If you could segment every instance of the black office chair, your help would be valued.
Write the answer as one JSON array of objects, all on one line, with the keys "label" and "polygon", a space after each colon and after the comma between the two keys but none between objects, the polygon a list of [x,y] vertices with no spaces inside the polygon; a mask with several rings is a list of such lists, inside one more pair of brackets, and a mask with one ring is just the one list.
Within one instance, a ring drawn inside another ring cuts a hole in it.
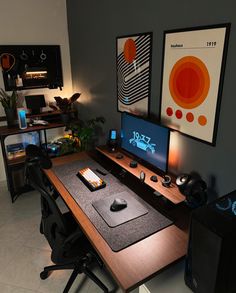
[{"label": "black office chair", "polygon": [[83,273],[93,280],[104,292],[108,292],[107,288],[92,272],[88,267],[95,261],[102,267],[102,262],[81,230],[70,212],[62,214],[56,203],[54,194],[55,192],[50,189],[48,182],[40,168],[51,168],[51,160],[43,153],[41,149],[33,145],[29,145],[26,149],[26,157],[25,172],[26,182],[39,192],[41,196],[41,202],[42,218],[40,226],[40,231],[46,238],[52,250],[51,259],[55,264],[44,268],[40,275],[41,279],[46,279],[51,271],[69,269],[74,269],[69,279],[63,292],[65,293],[69,291],[77,275]]}]

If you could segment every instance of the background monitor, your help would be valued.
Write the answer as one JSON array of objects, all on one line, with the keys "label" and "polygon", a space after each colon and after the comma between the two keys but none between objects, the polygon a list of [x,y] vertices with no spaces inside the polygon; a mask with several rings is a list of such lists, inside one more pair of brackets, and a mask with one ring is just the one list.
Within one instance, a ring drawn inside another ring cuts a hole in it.
[{"label": "background monitor", "polygon": [[25,96],[26,107],[31,110],[31,114],[39,114],[41,112],[41,108],[46,107],[46,105],[44,95],[28,95],[30,96]]},{"label": "background monitor", "polygon": [[166,173],[168,165],[169,143],[170,132],[168,128],[161,126],[157,124],[136,116],[126,113],[122,113],[121,134],[121,147],[125,150],[132,154],[136,157],[141,159],[162,171]]}]

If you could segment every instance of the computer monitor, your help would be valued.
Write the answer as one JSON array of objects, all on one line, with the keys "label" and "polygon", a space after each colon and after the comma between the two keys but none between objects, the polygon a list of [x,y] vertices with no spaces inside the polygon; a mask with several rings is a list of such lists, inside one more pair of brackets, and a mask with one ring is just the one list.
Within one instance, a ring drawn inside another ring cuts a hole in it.
[{"label": "computer monitor", "polygon": [[31,114],[39,114],[41,112],[41,108],[46,107],[46,105],[44,95],[28,95],[30,96],[25,96],[26,106],[27,108],[31,110]]},{"label": "computer monitor", "polygon": [[135,158],[140,159],[152,166],[165,173],[167,172],[168,165],[169,143],[170,132],[168,128],[162,126],[145,119],[124,112],[122,113],[121,134],[121,148],[135,156]]}]

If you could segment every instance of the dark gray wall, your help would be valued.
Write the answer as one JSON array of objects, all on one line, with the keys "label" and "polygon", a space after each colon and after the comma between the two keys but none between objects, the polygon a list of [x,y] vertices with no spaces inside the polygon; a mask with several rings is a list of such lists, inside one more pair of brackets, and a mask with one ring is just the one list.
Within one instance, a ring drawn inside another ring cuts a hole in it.
[{"label": "dark gray wall", "polygon": [[231,29],[226,68],[218,130],[216,146],[211,146],[181,135],[172,134],[172,139],[177,136],[177,143],[171,148],[177,155],[176,166],[170,168],[174,173],[197,171],[206,180],[211,189],[215,190],[217,194],[222,195],[236,188],[235,172],[236,168],[236,140],[235,136],[236,112],[235,86],[236,82],[236,13],[234,0],[198,0],[161,1],[153,0],[121,0],[117,1],[107,0],[67,0],[69,35],[70,40],[72,73],[74,90],[82,91],[81,102],[79,109],[81,117],[88,118],[103,115],[107,120],[105,130],[114,127],[119,128],[120,122],[120,115],[117,111],[116,96],[116,73],[115,54],[116,36],[152,31],[153,35],[152,79],[151,94],[151,113],[157,115],[159,113],[163,35],[164,30],[220,23],[231,22]]}]

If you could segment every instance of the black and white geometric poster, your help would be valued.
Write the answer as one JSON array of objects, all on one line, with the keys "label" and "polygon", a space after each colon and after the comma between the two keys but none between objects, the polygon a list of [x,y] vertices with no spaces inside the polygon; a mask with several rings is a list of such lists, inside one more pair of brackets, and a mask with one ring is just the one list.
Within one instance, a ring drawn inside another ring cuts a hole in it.
[{"label": "black and white geometric poster", "polygon": [[147,116],[149,108],[150,84],[151,60],[152,38],[152,33],[143,33],[138,35],[117,37],[117,51],[116,55],[117,61],[117,93],[118,111],[122,112],[126,111],[141,116]]}]

